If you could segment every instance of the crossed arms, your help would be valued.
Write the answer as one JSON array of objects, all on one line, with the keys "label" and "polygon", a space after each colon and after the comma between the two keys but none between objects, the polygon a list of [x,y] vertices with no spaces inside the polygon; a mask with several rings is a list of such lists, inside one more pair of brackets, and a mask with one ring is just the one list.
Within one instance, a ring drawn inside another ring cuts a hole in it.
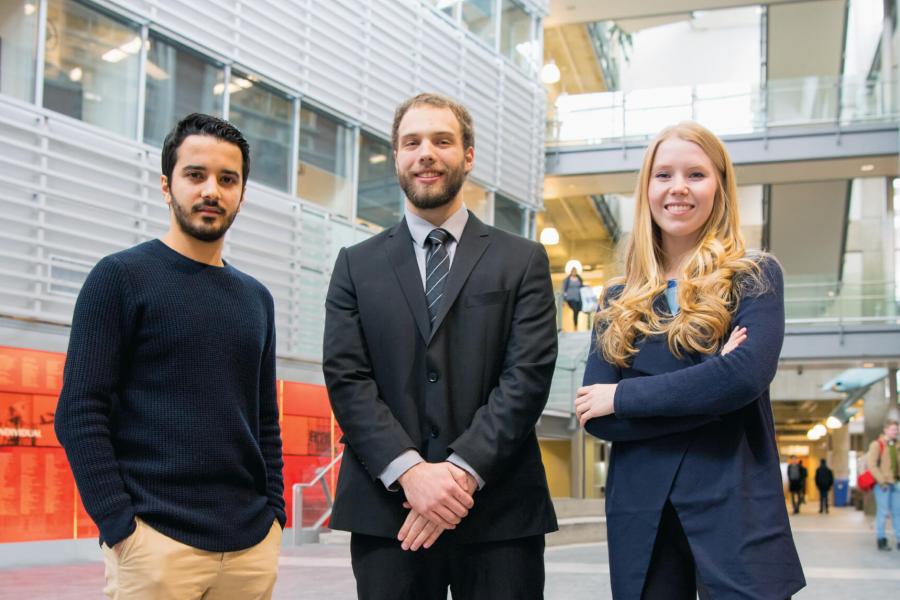
[{"label": "crossed arms", "polygon": [[729,342],[728,351],[692,366],[671,372],[622,380],[620,369],[610,364],[599,355],[593,342],[584,379],[584,387],[579,390],[580,408],[578,413],[587,431],[597,437],[611,441],[633,441],[659,437],[700,427],[757,399],[774,378],[784,334],[783,278],[780,267],[772,260],[766,260],[761,266],[768,287],[764,293],[742,299],[732,322],[745,330],[745,337],[735,346]]}]

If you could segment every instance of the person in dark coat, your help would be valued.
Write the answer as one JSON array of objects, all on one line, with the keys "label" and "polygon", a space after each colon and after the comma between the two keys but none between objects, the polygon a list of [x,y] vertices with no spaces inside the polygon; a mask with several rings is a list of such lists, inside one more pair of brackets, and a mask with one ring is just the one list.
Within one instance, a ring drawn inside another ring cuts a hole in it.
[{"label": "person in dark coat", "polygon": [[802,502],[801,492],[803,483],[802,467],[796,455],[791,455],[787,468],[787,472],[788,486],[792,509],[792,514],[798,514],[800,511],[800,506]]},{"label": "person in dark coat", "polygon": [[798,462],[800,469],[800,487],[799,491],[800,499],[800,504],[805,504],[805,493],[807,485],[808,475],[808,470],[803,463],[802,459],[799,459]]},{"label": "person in dark coat", "polygon": [[581,289],[584,285],[583,280],[577,271],[577,267],[572,267],[571,271],[564,281],[563,286],[563,295],[567,304],[573,312],[573,320],[574,328],[577,332],[578,326],[578,316],[582,309],[582,304]]},{"label": "person in dark coat", "polygon": [[720,140],[702,126],[688,122],[664,130],[649,146],[639,178],[634,226],[626,258],[624,277],[610,283],[596,325],[582,387],[575,401],[576,415],[589,433],[612,442],[606,501],[610,571],[614,600],[690,599],[781,600],[806,586],[783,499],[780,466],[768,387],[775,374],[784,333],[783,277],[776,259],[766,254],[746,254],[739,226],[734,169]]},{"label": "person in dark coat", "polygon": [[821,459],[820,465],[817,469],[815,475],[815,484],[819,491],[820,503],[819,513],[829,513],[828,500],[828,496],[831,488],[834,482],[834,478],[832,470],[826,465],[826,459]]}]

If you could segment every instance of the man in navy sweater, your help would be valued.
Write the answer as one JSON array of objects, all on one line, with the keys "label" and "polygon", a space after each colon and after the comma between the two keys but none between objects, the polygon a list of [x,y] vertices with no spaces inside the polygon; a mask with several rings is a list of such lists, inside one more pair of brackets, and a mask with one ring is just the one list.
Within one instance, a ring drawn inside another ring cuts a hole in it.
[{"label": "man in navy sweater", "polygon": [[179,122],[165,140],[162,155],[162,192],[170,210],[170,228],[164,236],[103,258],[90,273],[76,302],[61,394],[55,420],[56,432],[65,449],[86,509],[98,526],[106,564],[107,596],[118,599],[203,598],[209,600],[270,598],[276,577],[281,534],[285,521],[281,447],[275,379],[275,334],[273,297],[262,284],[222,260],[223,237],[241,208],[249,167],[249,145],[238,130],[226,121],[194,113]]}]

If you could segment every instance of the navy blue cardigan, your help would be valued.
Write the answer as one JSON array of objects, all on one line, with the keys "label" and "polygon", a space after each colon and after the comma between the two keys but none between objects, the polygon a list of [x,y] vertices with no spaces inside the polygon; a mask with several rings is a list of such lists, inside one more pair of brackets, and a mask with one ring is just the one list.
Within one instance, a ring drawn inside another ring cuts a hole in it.
[{"label": "navy blue cardigan", "polygon": [[[681,360],[671,353],[664,335],[637,341],[638,350],[629,367],[619,368],[603,359],[593,338],[583,384],[617,383],[614,415],[590,420],[585,429],[594,436],[613,442],[606,488],[606,505],[612,590],[615,599],[640,599],[663,507],[667,499],[675,508],[690,543],[701,580],[715,600],[787,598],[806,585],[790,529],[784,498],[768,387],[775,374],[784,334],[783,276],[777,262],[766,258],[761,265],[768,287],[763,293],[744,297],[738,305],[732,324],[747,327],[749,336],[740,347],[726,355],[686,354]],[[658,296],[654,309],[665,311],[665,296]]]}]

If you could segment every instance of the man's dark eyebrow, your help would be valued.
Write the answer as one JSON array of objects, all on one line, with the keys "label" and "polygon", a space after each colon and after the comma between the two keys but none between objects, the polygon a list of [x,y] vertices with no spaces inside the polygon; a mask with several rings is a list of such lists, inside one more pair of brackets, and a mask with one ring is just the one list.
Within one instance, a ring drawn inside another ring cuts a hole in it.
[{"label": "man's dark eyebrow", "polygon": [[[199,165],[190,165],[190,164],[183,167],[182,172],[193,171],[191,170],[202,171],[207,171],[206,167]],[[236,177],[240,179],[241,175],[239,172],[229,169],[223,169],[222,172],[223,174],[230,175]]]}]

